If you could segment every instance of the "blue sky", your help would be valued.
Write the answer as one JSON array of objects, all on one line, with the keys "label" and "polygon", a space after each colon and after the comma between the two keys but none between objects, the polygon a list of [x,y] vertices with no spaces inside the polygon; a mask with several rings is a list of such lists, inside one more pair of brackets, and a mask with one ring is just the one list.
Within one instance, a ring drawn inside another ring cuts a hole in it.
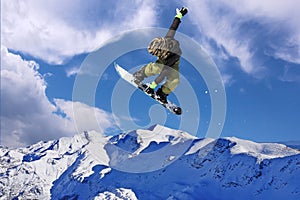
[{"label": "blue sky", "polygon": [[[180,128],[200,137],[205,137],[211,121],[213,103],[210,95],[214,93],[208,86],[198,67],[191,64],[187,54],[189,42],[181,45],[187,46],[181,65],[182,83],[169,99],[185,105],[183,116],[176,116],[167,112],[153,101],[129,86],[119,78],[113,67],[113,61],[106,66],[93,66],[99,73],[84,71],[84,66],[106,60],[111,57],[126,69],[131,71],[148,62],[155,61],[154,57],[148,54],[146,48],[132,49],[135,44],[126,43],[126,48],[133,50],[119,55],[114,50],[101,55],[101,49],[109,48],[123,39],[124,34],[134,33],[138,30],[148,28],[168,28],[175,14],[175,9],[184,5],[189,7],[189,12],[183,19],[178,31],[192,41],[201,46],[201,51],[213,59],[224,85],[226,93],[226,119],[220,125],[223,129],[218,136],[223,137],[232,136],[262,142],[300,140],[300,32],[298,3],[292,0],[258,1],[233,0],[199,1],[143,1],[139,0],[106,2],[102,0],[46,1],[30,0],[25,2],[13,1],[1,1],[1,144],[8,146],[24,146],[43,140],[55,139],[64,136],[70,136],[85,130],[96,130],[104,133],[115,134],[128,129],[143,128],[157,123],[174,128]],[[83,96],[81,101],[75,98],[78,86],[82,94],[94,88],[92,96]],[[82,77],[87,78],[83,85],[76,86],[76,81]],[[186,104],[180,102],[183,97]],[[150,41],[140,41],[146,44]]]}]

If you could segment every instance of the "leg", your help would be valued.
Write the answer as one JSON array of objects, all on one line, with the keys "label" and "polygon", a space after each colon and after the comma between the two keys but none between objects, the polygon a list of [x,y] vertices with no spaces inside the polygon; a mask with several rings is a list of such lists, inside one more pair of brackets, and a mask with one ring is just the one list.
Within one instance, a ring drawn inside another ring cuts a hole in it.
[{"label": "leg", "polygon": [[160,87],[156,93],[156,96],[157,94],[159,100],[164,103],[167,103],[167,96],[172,92],[173,92],[178,85],[179,83],[179,71],[178,73],[179,67],[179,62],[178,60],[174,66],[174,68],[170,68],[168,69],[167,78],[166,82],[163,84],[161,88]]},{"label": "leg", "polygon": [[150,63],[143,68],[145,68],[144,70],[146,77],[147,77],[155,75],[160,74],[164,66],[164,65],[157,62],[153,63],[152,62]]},{"label": "leg", "polygon": [[163,84],[162,88],[162,92],[166,93],[164,94],[169,94],[175,90],[179,83],[180,82],[179,77],[179,61],[177,61],[174,66],[174,68],[170,68],[168,73],[166,82]]},{"label": "leg", "polygon": [[154,62],[156,63],[151,62],[148,64],[144,66],[139,70],[133,74],[133,75],[137,81],[137,85],[138,84],[144,80],[144,78],[155,75],[160,74],[163,68],[163,65],[157,61],[158,62]]},{"label": "leg", "polygon": [[162,87],[162,92],[166,94],[169,94],[175,90],[178,85],[180,81],[179,82],[179,78],[178,78],[171,80],[167,80],[166,82]]}]

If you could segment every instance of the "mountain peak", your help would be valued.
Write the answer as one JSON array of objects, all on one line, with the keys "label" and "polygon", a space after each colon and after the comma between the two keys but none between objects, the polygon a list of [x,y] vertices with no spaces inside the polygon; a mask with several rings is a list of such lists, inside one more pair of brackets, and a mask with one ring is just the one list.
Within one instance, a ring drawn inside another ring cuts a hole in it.
[{"label": "mountain peak", "polygon": [[223,139],[226,139],[237,144],[231,148],[231,153],[234,154],[247,154],[258,158],[259,160],[268,159],[278,158],[285,157],[297,154],[299,154],[300,152],[299,150],[290,148],[285,145],[276,143],[256,143],[252,141],[240,139],[235,137],[227,137]]},{"label": "mountain peak", "polygon": [[201,196],[206,199],[234,199],[241,198],[262,199],[266,198],[279,199],[300,199],[300,190],[298,185],[300,156],[299,151],[280,144],[264,143],[257,143],[232,137],[215,139],[208,138],[200,139],[179,130],[174,130],[160,125],[156,125],[145,130],[141,129],[113,136],[105,136],[96,132],[86,132],[70,137],[65,137],[58,140],[38,143],[27,148],[13,149],[6,149],[0,148],[0,185],[0,198],[7,199],[17,198],[22,199],[100,199],[197,199]]}]

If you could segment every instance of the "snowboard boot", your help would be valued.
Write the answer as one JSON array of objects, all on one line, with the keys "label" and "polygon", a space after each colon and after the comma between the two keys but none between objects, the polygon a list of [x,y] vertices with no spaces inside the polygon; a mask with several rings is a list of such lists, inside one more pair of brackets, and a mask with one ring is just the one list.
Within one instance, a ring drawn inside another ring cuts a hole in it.
[{"label": "snowboard boot", "polygon": [[168,94],[165,94],[162,90],[162,88],[159,88],[156,93],[157,99],[161,102],[165,104],[168,103],[167,98]]},{"label": "snowboard boot", "polygon": [[144,70],[144,68],[140,69],[142,70],[139,70],[133,74],[134,78],[135,78],[134,82],[139,86],[141,86],[142,82],[145,78],[146,76]]},{"label": "snowboard boot", "polygon": [[153,97],[155,93],[154,90],[155,89],[150,88],[147,84],[147,87],[144,91],[149,95],[152,97]]}]

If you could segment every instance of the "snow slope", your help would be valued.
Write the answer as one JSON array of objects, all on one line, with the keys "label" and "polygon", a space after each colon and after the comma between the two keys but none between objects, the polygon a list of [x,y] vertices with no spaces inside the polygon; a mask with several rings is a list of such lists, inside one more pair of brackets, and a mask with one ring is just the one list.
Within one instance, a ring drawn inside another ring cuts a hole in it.
[{"label": "snow slope", "polygon": [[300,141],[288,141],[284,142],[280,142],[280,143],[292,148],[300,150]]},{"label": "snow slope", "polygon": [[113,136],[107,137],[95,132],[85,132],[70,138],[62,138],[55,141],[41,142],[26,148],[12,149],[0,148],[0,199],[152,199],[280,199],[300,199],[300,151],[281,144],[257,143],[236,138],[204,139],[195,138],[187,133],[157,125],[147,130],[138,130]]}]

